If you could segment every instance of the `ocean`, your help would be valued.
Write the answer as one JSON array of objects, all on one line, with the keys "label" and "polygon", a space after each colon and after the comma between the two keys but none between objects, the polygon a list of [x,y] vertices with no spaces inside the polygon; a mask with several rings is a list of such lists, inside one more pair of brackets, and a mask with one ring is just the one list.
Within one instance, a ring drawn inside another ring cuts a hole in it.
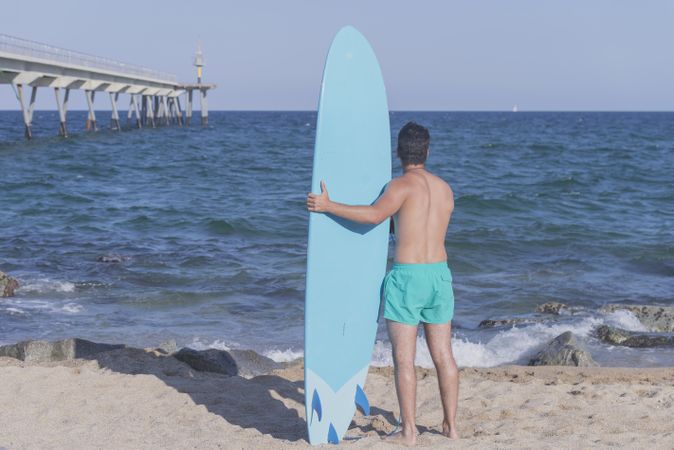
[{"label": "ocean", "polygon": [[[0,120],[0,268],[20,281],[16,296],[0,300],[0,344],[26,339],[55,339],[74,336],[97,341],[149,347],[170,339],[192,348],[247,348],[282,362],[302,356],[304,284],[308,216],[304,202],[310,184],[316,112],[211,112],[209,127],[166,127],[118,132],[108,131],[109,113],[98,112],[100,132],[84,132],[85,111],[69,112],[70,139],[59,138],[57,112],[36,111],[33,141],[25,141],[19,111],[1,111]],[[571,329],[601,366],[674,366],[674,348],[635,349],[604,344],[593,335],[597,325],[608,324],[639,332],[645,329],[630,312],[603,313],[599,308],[609,303],[674,305],[674,113],[528,112],[391,112],[392,137],[410,119],[429,127],[432,138],[428,169],[449,181],[455,192],[455,209],[446,239],[456,298],[453,338],[454,353],[459,366],[491,366],[526,363],[548,340]],[[372,359],[375,365],[391,365],[390,347],[382,323]],[[552,300],[576,307],[576,313],[545,317],[535,313],[536,306]],[[483,319],[528,318],[533,322],[492,328],[477,327]],[[431,367],[430,358],[421,338],[417,364]],[[394,160],[394,176],[402,171]]]}]

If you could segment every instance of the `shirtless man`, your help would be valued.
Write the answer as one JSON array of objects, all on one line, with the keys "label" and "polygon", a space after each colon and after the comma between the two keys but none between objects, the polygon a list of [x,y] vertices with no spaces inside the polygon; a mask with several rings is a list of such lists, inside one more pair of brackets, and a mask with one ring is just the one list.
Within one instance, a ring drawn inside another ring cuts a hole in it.
[{"label": "shirtless man", "polygon": [[396,234],[395,263],[384,279],[385,316],[393,352],[396,388],[402,420],[402,429],[388,438],[410,447],[416,443],[417,430],[415,423],[416,395],[416,377],[414,365],[418,324],[423,323],[426,340],[437,372],[444,415],[441,432],[451,438],[458,438],[455,420],[458,398],[458,371],[451,349],[451,323],[454,307],[451,273],[446,263],[445,236],[454,204],[452,189],[446,182],[426,170],[425,164],[428,154],[430,137],[427,128],[410,121],[399,131],[397,152],[405,174],[392,180],[378,200],[370,206],[352,206],[331,201],[325,183],[321,182],[321,194],[308,193],[307,205],[310,212],[326,213],[363,224],[378,224],[393,216]]}]

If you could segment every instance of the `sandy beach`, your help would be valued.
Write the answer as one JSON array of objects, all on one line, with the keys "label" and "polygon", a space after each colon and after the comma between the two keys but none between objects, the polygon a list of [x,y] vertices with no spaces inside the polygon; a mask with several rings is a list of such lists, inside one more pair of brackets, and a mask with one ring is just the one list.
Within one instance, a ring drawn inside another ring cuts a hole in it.
[{"label": "sandy beach", "polygon": [[[156,351],[127,348],[102,353],[92,360],[78,359],[45,363],[33,363],[0,356],[0,448],[14,449],[33,448],[306,448],[303,400],[303,372],[300,360],[281,370],[252,378],[197,371],[181,361]],[[506,366],[486,369],[461,368],[461,387],[458,420],[462,440],[452,442],[437,432],[442,417],[434,370],[418,369],[418,422],[421,448],[610,448],[671,449],[674,445],[674,369],[543,367]],[[380,438],[393,429],[397,407],[391,368],[372,368],[365,388],[372,406],[371,416],[365,417],[358,412],[342,446],[357,448],[392,448]]]}]

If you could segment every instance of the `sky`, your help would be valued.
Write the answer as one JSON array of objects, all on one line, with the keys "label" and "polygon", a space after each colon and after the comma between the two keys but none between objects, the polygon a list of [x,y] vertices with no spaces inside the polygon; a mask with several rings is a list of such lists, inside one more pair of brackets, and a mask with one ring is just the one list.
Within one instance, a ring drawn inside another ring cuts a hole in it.
[{"label": "sky", "polygon": [[[29,11],[22,2],[13,1],[3,5],[0,23],[2,33],[177,74],[180,81],[193,82],[197,78],[192,62],[197,43],[201,41],[205,58],[204,81],[218,85],[209,95],[210,110],[316,110],[324,61],[332,38],[347,23],[359,29],[371,43],[381,64],[391,110],[511,110],[516,103],[520,110],[674,110],[674,1],[668,0],[434,0],[281,0],[159,1],[31,0]],[[0,109],[19,108],[10,85],[0,85]],[[37,109],[55,109],[54,94],[45,88],[38,90]],[[86,109],[83,91],[73,93],[71,109]],[[110,109],[106,98],[96,101],[96,108]]]}]

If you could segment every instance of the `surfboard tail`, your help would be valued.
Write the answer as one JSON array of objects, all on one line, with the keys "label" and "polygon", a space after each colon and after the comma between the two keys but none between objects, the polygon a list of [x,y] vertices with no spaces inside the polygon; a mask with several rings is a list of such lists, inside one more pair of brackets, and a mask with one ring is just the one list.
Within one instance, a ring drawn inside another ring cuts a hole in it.
[{"label": "surfboard tail", "polygon": [[306,392],[312,392],[311,411],[307,411],[307,419],[309,434],[309,442],[313,444],[338,443],[346,432],[353,418],[357,405],[367,416],[370,411],[369,403],[362,388],[366,378],[370,364],[356,371],[353,377],[337,390],[330,387],[321,377],[310,370],[307,370],[305,385]]}]

